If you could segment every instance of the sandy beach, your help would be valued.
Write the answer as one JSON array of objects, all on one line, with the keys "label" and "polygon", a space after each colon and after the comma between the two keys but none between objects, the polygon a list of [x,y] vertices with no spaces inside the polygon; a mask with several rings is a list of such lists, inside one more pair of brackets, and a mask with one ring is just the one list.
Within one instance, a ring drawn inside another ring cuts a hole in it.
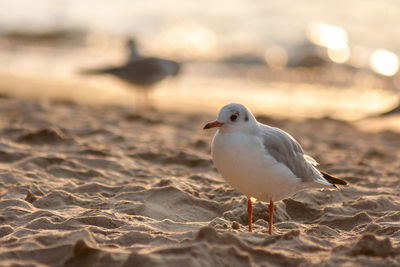
[{"label": "sandy beach", "polygon": [[[218,1],[108,1],[7,1],[0,10],[0,177],[0,267],[44,267],[79,266],[129,267],[292,266],[380,266],[385,267],[400,266],[400,115],[377,116],[399,106],[400,74],[399,5],[389,0],[364,2],[360,0],[332,1]],[[248,232],[247,198],[225,182],[214,166],[211,156],[211,143],[216,129],[203,131],[204,124],[215,120],[220,107],[233,102],[243,104],[263,123],[283,129],[299,141],[306,153],[320,163],[318,168],[349,182],[335,190],[306,190],[274,203],[273,234],[268,234],[269,220],[268,203],[253,199],[253,232]]]},{"label": "sandy beach", "polygon": [[224,182],[213,166],[210,154],[210,143],[214,133],[202,131],[203,124],[215,118],[215,114],[199,113],[194,114],[155,110],[137,111],[122,106],[88,105],[67,101],[24,99],[4,94],[0,101],[0,266],[341,266],[398,266],[400,262],[400,188],[398,159],[399,155],[400,134],[390,131],[365,132],[350,123],[329,118],[297,120],[258,116],[258,121],[285,129],[301,142],[306,152],[320,162],[321,168],[348,181],[350,185],[335,191],[315,190],[301,192],[276,204],[273,235],[268,235],[268,204],[257,201],[254,205],[253,233],[247,233],[246,198]]}]

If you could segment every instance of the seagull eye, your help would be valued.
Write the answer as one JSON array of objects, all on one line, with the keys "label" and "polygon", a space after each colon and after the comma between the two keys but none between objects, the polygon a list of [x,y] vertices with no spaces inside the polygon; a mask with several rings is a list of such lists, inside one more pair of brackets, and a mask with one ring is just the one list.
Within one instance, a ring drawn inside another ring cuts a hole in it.
[{"label": "seagull eye", "polygon": [[235,115],[231,115],[230,118],[231,121],[235,121],[236,120],[238,116],[234,114]]}]

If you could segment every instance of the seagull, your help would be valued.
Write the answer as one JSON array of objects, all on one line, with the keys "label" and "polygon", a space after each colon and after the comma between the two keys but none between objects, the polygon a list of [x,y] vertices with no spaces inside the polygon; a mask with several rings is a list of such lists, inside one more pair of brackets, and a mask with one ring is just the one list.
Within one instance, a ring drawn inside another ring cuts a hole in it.
[{"label": "seagull", "polygon": [[170,76],[176,76],[180,73],[181,64],[175,61],[167,59],[155,57],[144,57],[138,52],[135,40],[129,39],[127,45],[130,51],[130,53],[126,63],[120,66],[95,69],[89,69],[80,71],[83,74],[110,74],[115,76],[120,79],[133,85],[137,88],[142,90],[144,94],[145,102],[147,102],[148,96],[148,92],[152,86]]},{"label": "seagull", "polygon": [[274,203],[307,188],[326,188],[335,189],[337,185],[347,185],[346,181],[342,180],[316,168],[318,164],[313,158],[305,154],[299,143],[288,133],[278,128],[272,127],[258,122],[250,111],[241,104],[232,103],[223,107],[219,112],[217,120],[206,124],[203,129],[219,128],[212,141],[211,150],[214,165],[228,184],[247,196],[249,227],[249,232],[252,232],[252,207],[251,196],[262,201],[269,202],[269,234],[272,234]]}]

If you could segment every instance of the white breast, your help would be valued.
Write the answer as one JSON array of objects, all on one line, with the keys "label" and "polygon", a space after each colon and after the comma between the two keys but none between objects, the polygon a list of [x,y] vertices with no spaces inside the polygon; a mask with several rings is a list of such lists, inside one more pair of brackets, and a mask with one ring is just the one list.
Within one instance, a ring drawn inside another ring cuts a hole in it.
[{"label": "white breast", "polygon": [[212,155],[214,164],[224,179],[233,187],[247,196],[256,198],[263,201],[277,201],[282,199],[295,193],[297,187],[300,183],[300,179],[295,176],[286,166],[278,162],[271,156],[265,150],[260,138],[253,135],[240,132],[222,133],[218,131],[214,137],[212,144]]}]

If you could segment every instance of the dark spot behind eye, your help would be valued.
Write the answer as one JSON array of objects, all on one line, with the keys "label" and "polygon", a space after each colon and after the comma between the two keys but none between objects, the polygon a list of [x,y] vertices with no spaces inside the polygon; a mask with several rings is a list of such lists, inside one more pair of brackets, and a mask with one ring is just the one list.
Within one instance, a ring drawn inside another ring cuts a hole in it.
[{"label": "dark spot behind eye", "polygon": [[235,121],[236,120],[238,116],[235,114],[234,114],[230,116],[230,120],[233,121]]},{"label": "dark spot behind eye", "polygon": [[245,121],[248,121],[249,119],[248,115],[246,113],[245,115]]}]

